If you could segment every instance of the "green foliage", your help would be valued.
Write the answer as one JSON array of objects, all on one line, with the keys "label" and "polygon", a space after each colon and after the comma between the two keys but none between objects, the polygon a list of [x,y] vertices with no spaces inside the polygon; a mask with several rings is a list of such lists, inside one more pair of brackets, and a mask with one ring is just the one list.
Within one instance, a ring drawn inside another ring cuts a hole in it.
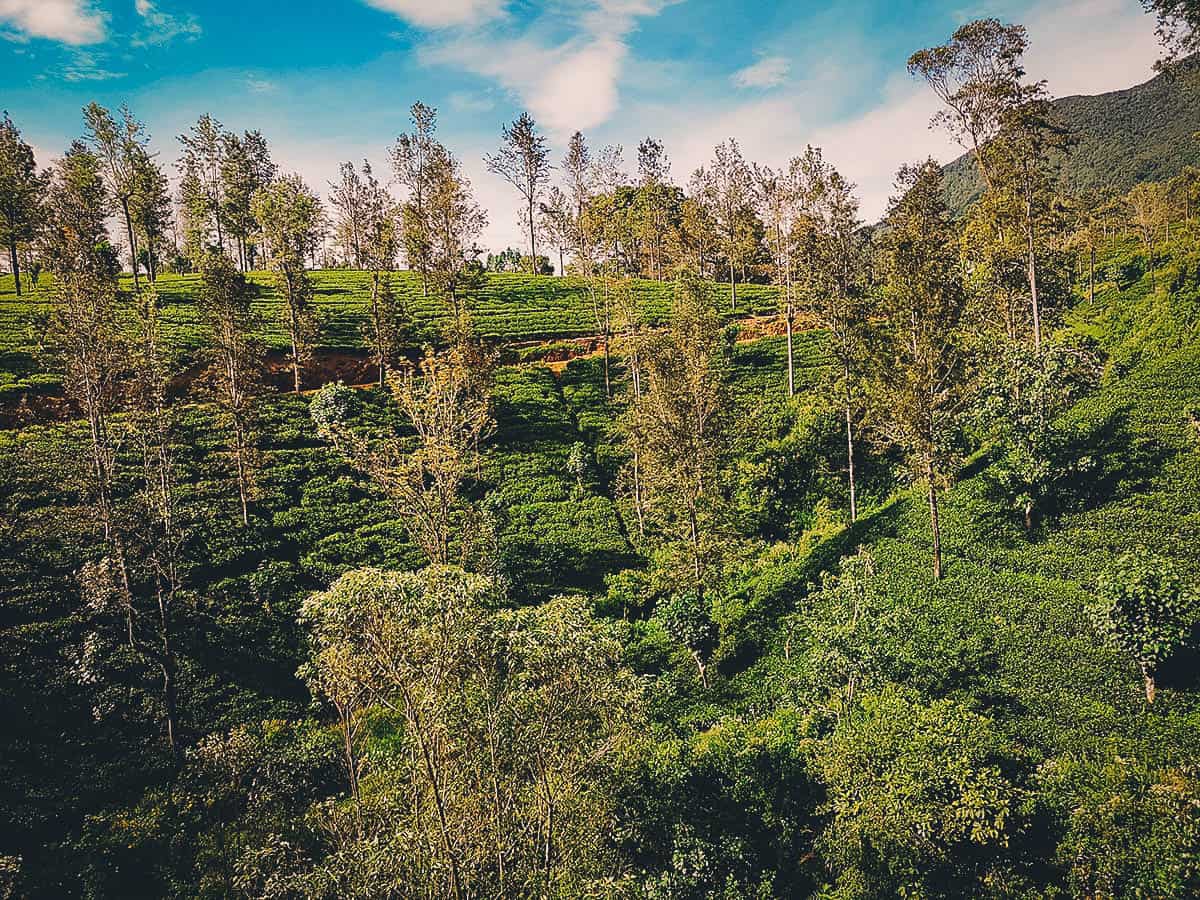
[{"label": "green foliage", "polygon": [[1172,563],[1143,554],[1127,553],[1117,558],[1099,582],[1095,604],[1092,611],[1097,627],[1137,663],[1147,682],[1147,701],[1154,700],[1154,676],[1158,667],[1183,644],[1200,618],[1200,595],[1184,583]]}]

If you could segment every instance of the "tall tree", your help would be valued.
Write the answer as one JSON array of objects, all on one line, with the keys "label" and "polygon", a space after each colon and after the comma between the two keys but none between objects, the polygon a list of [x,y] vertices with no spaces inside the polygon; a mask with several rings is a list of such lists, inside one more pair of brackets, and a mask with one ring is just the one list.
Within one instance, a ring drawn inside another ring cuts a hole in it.
[{"label": "tall tree", "polygon": [[855,412],[858,405],[857,388],[863,373],[863,344],[867,324],[866,299],[868,282],[867,247],[862,235],[854,186],[824,160],[819,150],[809,147],[804,156],[793,164],[798,168],[805,213],[799,235],[802,247],[798,255],[803,271],[806,307],[815,319],[830,332],[832,349],[838,372],[832,388],[844,415],[846,441],[850,515],[853,522],[858,514],[854,432]]},{"label": "tall tree", "polygon": [[1156,254],[1159,237],[1168,219],[1165,187],[1162,183],[1151,182],[1135,185],[1126,196],[1125,201],[1130,222],[1136,230],[1145,248],[1152,287],[1154,286],[1156,277]]},{"label": "tall tree", "polygon": [[278,177],[266,188],[260,190],[253,199],[253,211],[266,244],[270,266],[276,276],[277,288],[283,297],[287,319],[285,324],[291,344],[294,392],[300,392],[302,367],[311,356],[317,329],[316,317],[311,302],[312,291],[305,262],[319,241],[323,229],[324,217],[320,201],[298,174]]},{"label": "tall tree", "polygon": [[795,396],[795,378],[793,329],[796,315],[795,299],[793,291],[795,233],[802,197],[802,186],[799,182],[797,161],[793,161],[788,169],[778,171],[766,166],[753,165],[754,195],[759,214],[766,226],[773,262],[775,284],[782,289],[783,297],[781,305],[785,324],[787,393],[789,397]]},{"label": "tall tree", "polygon": [[535,121],[526,113],[522,113],[512,124],[503,127],[501,145],[497,153],[484,156],[489,171],[502,177],[518,190],[525,203],[522,222],[527,227],[530,240],[530,273],[536,274],[537,249],[535,213],[552,168],[545,137],[537,133]]},{"label": "tall tree", "polygon": [[[428,267],[435,289],[450,302],[456,328],[462,328],[463,308],[460,291],[478,268],[480,251],[478,239],[487,222],[487,215],[474,198],[469,181],[463,173],[456,157],[441,144],[435,143],[431,149],[427,169],[426,218],[428,222]],[[405,206],[404,220],[407,224],[416,213],[412,199]]]},{"label": "tall tree", "polygon": [[276,177],[277,167],[271,158],[268,143],[259,131],[247,131],[241,136],[230,133],[221,136],[222,156],[220,166],[221,192],[220,211],[227,231],[237,242],[236,262],[242,271],[248,271],[253,264],[250,242],[258,227],[252,208],[253,197]]},{"label": "tall tree", "polygon": [[168,178],[157,163],[147,156],[142,158],[138,166],[130,204],[135,234],[140,248],[139,255],[146,268],[149,280],[153,283],[157,280],[167,237],[173,226],[173,211]]},{"label": "tall tree", "polygon": [[668,238],[679,217],[680,191],[671,183],[670,162],[662,142],[648,137],[638,145],[638,181],[633,213],[633,225],[644,254],[649,257],[647,271],[651,278],[661,279],[664,273]]},{"label": "tall tree", "polygon": [[214,236],[216,245],[221,250],[226,249],[224,239],[226,180],[223,176],[227,146],[227,135],[220,123],[209,115],[204,113],[186,134],[179,136],[182,151],[176,165],[180,176],[180,199],[186,243],[194,259],[199,259],[207,249]]},{"label": "tall tree", "polygon": [[243,527],[249,524],[249,507],[254,485],[253,420],[253,393],[261,360],[258,346],[251,335],[257,320],[252,310],[250,286],[226,254],[212,251],[205,255],[201,265],[202,285],[198,304],[211,333],[211,368],[218,404],[229,441],[229,451],[232,458]]},{"label": "tall tree", "polygon": [[1024,27],[989,18],[973,21],[956,30],[947,44],[914,53],[907,64],[910,72],[925,79],[946,108],[934,116],[932,124],[943,128],[973,154],[988,191],[1009,194],[1019,199],[1026,250],[1026,264],[1034,347],[1040,348],[1042,333],[1042,310],[1038,273],[1038,226],[1045,218],[1045,206],[1049,189],[1047,170],[1051,151],[1064,145],[1064,136],[1054,124],[1045,82],[1026,83],[1022,59],[1029,41]]},{"label": "tall tree", "polygon": [[1175,64],[1200,50],[1200,0],[1142,0],[1143,6],[1157,17],[1157,32],[1165,53],[1165,57],[1155,65],[1162,70],[1171,71]]},{"label": "tall tree", "polygon": [[365,328],[367,343],[375,352],[380,387],[386,383],[389,364],[398,356],[404,325],[404,311],[392,288],[391,277],[399,250],[397,231],[398,211],[392,198],[376,179],[368,162],[364,161],[362,167],[363,203],[360,251],[362,263],[371,271],[371,298],[370,319]]},{"label": "tall tree", "polygon": [[720,319],[699,280],[687,273],[676,285],[670,327],[662,338],[646,347],[645,386],[627,414],[626,429],[632,449],[644,465],[646,505],[657,532],[667,545],[681,551],[676,577],[700,603],[712,582],[721,554],[721,493],[719,473],[727,443],[727,364],[720,332]]},{"label": "tall tree", "polygon": [[412,132],[400,135],[389,153],[396,179],[406,191],[407,197],[402,210],[402,239],[409,266],[418,270],[422,278],[423,293],[427,293],[431,261],[433,228],[428,205],[428,197],[431,191],[432,166],[438,145],[435,137],[437,110],[418,101],[411,108]]},{"label": "tall tree", "polygon": [[752,229],[752,206],[753,198],[751,170],[745,161],[736,140],[732,138],[714,148],[714,156],[708,167],[698,169],[692,177],[691,193],[706,209],[716,227],[722,252],[728,267],[732,310],[737,306],[736,274],[755,253]]},{"label": "tall tree", "polygon": [[369,202],[368,187],[352,162],[341,163],[338,181],[330,183],[330,201],[335,212],[334,229],[335,239],[342,249],[348,263],[359,269],[364,268],[363,246],[367,212]]},{"label": "tall tree", "polygon": [[38,173],[32,148],[22,138],[19,131],[6,111],[0,123],[0,239],[8,249],[10,265],[14,278],[16,296],[22,296],[20,246],[34,240],[41,218],[42,195],[45,189],[45,179]]},{"label": "tall tree", "polygon": [[539,211],[542,233],[546,240],[556,251],[559,259],[558,272],[560,276],[565,275],[565,253],[572,245],[574,231],[571,204],[567,197],[559,187],[553,186],[548,193],[547,201],[539,205]]},{"label": "tall tree", "polygon": [[871,371],[875,416],[882,436],[902,450],[911,476],[926,483],[931,528],[934,579],[943,577],[938,491],[951,478],[959,417],[966,398],[968,360],[961,327],[966,301],[956,246],[957,237],[941,196],[941,169],[931,160],[918,166],[901,168],[896,184],[900,194],[891,200],[881,241],[880,265],[884,288],[879,292],[874,347],[877,357]]},{"label": "tall tree", "polygon": [[83,110],[88,142],[96,156],[102,160],[109,197],[116,206],[116,212],[122,216],[126,231],[135,291],[140,289],[138,267],[138,247],[132,207],[143,168],[152,163],[147,149],[148,139],[143,124],[135,119],[128,107],[121,107],[119,123],[108,110],[93,102]]}]

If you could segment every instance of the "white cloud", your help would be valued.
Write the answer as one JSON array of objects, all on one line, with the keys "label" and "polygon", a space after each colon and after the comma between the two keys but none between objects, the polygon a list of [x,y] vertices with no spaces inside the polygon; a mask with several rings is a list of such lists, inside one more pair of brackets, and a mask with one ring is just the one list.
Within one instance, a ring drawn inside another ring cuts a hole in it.
[{"label": "white cloud", "polygon": [[578,129],[591,129],[609,120],[619,107],[619,84],[629,53],[627,39],[641,18],[653,16],[674,0],[591,0],[574,9],[573,17],[566,20],[570,33],[565,39],[561,37],[562,14],[535,21],[515,38],[479,30],[457,34],[448,40],[421,48],[422,59],[427,63],[454,66],[494,80],[513,95],[553,135],[562,137]]},{"label": "white cloud", "polygon": [[0,0],[0,24],[8,25],[21,38],[44,38],[78,46],[99,43],[106,39],[107,15],[93,8],[87,0]]},{"label": "white cloud", "polygon": [[782,56],[763,56],[758,62],[737,71],[731,77],[731,82],[737,87],[745,89],[756,88],[762,89],[779,86],[786,78],[790,71],[790,62]]},{"label": "white cloud", "polygon": [[1137,5],[1120,0],[1072,0],[1053,6],[1039,6],[1026,21],[1030,39],[1026,68],[1032,77],[1045,78],[1052,95],[1094,94],[1123,89],[1144,82],[1153,76],[1152,65],[1161,53],[1155,31],[1155,19]]},{"label": "white cloud", "polygon": [[364,0],[367,4],[382,11],[391,13],[419,27],[433,29],[457,26],[478,25],[496,18],[502,13],[505,3],[501,0]]},{"label": "white cloud", "polygon": [[179,37],[184,37],[192,41],[202,33],[202,29],[193,15],[179,16],[169,14],[159,9],[152,0],[135,0],[135,9],[144,22],[145,28],[132,37],[132,45],[137,46],[159,45],[165,44]]}]

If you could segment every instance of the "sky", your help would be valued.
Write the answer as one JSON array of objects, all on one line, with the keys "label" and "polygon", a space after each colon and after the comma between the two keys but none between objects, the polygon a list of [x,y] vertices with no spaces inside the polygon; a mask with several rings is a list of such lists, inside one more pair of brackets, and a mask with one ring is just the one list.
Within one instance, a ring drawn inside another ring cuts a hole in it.
[{"label": "sky", "polygon": [[232,130],[261,129],[282,169],[298,172],[322,194],[342,161],[369,159],[377,172],[387,172],[387,149],[408,126],[408,108],[418,99],[438,109],[440,139],[459,156],[490,221],[482,242],[490,249],[522,245],[515,190],[487,171],[482,157],[497,146],[502,126],[527,110],[547,135],[557,162],[571,133],[582,129],[593,147],[621,145],[627,169],[635,167],[638,141],[649,135],[665,142],[675,181],[682,185],[722,139],[737,137],[748,159],[779,166],[811,144],[858,187],[864,220],[873,221],[883,212],[898,166],[932,156],[945,163],[962,151],[927,125],[937,106],[928,89],[907,74],[904,63],[914,50],[944,42],[959,24],[991,15],[1027,26],[1031,44],[1025,67],[1057,96],[1102,93],[1149,80],[1158,51],[1152,21],[1137,0],[961,0],[744,3],[713,0],[17,0],[0,0],[0,101],[36,151],[40,165],[48,163],[82,132],[81,108],[92,100],[114,109],[125,103],[146,123],[163,162],[174,163],[178,135],[206,111]]}]

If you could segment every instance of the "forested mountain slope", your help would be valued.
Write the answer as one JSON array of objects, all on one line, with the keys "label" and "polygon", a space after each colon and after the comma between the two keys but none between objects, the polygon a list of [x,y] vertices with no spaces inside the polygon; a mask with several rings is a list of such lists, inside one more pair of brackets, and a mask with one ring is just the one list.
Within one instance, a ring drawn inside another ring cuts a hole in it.
[{"label": "forested mountain slope", "polygon": [[[1169,180],[1186,166],[1200,164],[1200,142],[1194,137],[1200,126],[1200,58],[1194,57],[1173,74],[1161,74],[1147,82],[1127,89],[1093,96],[1068,96],[1053,101],[1054,109],[1075,143],[1059,161],[1059,178],[1062,190],[1067,196],[1121,195],[1140,182]],[[950,209],[960,214],[980,193],[982,184],[971,154],[965,154],[945,167],[945,193]]]}]

